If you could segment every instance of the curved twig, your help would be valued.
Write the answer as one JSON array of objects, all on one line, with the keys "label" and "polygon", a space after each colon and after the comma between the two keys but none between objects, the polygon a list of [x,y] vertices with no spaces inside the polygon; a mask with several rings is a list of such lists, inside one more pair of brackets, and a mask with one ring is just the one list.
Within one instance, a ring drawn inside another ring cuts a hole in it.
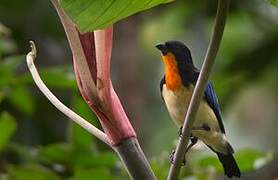
[{"label": "curved twig", "polygon": [[33,79],[38,87],[41,91],[54,106],[76,123],[85,129],[90,133],[111,147],[111,142],[103,131],[100,130],[81,117],[66,106],[50,91],[41,79],[39,74],[34,64],[34,61],[36,57],[37,51],[36,52],[36,47],[33,41],[30,41],[31,47],[31,51],[26,55],[26,59],[29,70],[31,72]]},{"label": "curved twig", "polygon": [[178,142],[175,153],[174,161],[171,165],[168,176],[167,180],[176,180],[178,179],[182,161],[185,154],[186,148],[185,148],[188,144],[189,139],[193,123],[194,123],[195,117],[206,86],[207,85],[210,73],[213,66],[222,37],[225,25],[227,15],[229,7],[230,0],[218,0],[218,7],[217,12],[214,29],[207,51],[197,83],[193,93],[183,126],[182,132],[182,136]]}]

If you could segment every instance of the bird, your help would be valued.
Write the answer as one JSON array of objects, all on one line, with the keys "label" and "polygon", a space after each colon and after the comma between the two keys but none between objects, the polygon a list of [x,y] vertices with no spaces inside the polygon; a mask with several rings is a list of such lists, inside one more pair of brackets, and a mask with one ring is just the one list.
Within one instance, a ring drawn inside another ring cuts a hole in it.
[{"label": "bird", "polygon": [[[189,48],[183,43],[179,41],[168,41],[164,43],[157,44],[156,47],[160,52],[165,69],[165,73],[160,82],[160,89],[161,95],[172,120],[181,130],[193,91],[197,81],[200,72],[194,65]],[[225,175],[230,178],[235,177],[241,177],[241,172],[233,155],[234,151],[231,145],[228,141],[226,137],[224,125],[222,119],[219,103],[211,82],[209,81],[207,85],[202,99],[199,106],[191,132],[191,144],[187,147],[186,152],[200,140],[209,147],[212,151],[216,153],[223,167]]]}]

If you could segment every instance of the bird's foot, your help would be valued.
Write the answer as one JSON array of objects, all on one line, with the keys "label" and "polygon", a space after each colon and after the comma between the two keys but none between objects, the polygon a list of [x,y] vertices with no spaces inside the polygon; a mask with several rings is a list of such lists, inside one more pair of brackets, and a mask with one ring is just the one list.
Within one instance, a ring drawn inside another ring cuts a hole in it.
[{"label": "bird's foot", "polygon": [[186,153],[198,142],[198,138],[192,135],[191,134],[190,139],[191,142],[186,149]]},{"label": "bird's foot", "polygon": [[181,166],[185,166],[186,164],[186,157],[184,156]]},{"label": "bird's foot", "polygon": [[175,150],[173,150],[170,154],[169,159],[169,161],[172,165],[174,162]]},{"label": "bird's foot", "polygon": [[190,138],[191,143],[194,145],[197,143],[198,139],[196,136],[191,135]]},{"label": "bird's foot", "polygon": [[183,126],[181,126],[178,131],[178,135],[181,139],[182,135],[182,132]]}]

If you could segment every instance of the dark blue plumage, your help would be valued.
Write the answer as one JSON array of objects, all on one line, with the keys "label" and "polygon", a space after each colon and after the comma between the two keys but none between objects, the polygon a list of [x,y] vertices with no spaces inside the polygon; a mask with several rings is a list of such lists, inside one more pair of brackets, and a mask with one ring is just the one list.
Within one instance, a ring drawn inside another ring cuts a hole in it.
[{"label": "dark blue plumage", "polygon": [[219,107],[218,99],[215,93],[211,82],[208,82],[207,86],[204,93],[204,98],[207,102],[209,105],[213,110],[218,121],[220,128],[223,133],[225,133],[225,131],[221,115],[220,105]]}]

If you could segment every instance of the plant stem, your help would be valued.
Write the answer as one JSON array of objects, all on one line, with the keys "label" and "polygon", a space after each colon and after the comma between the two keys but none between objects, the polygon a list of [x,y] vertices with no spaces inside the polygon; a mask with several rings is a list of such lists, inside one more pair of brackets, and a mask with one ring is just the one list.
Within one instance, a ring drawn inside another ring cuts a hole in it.
[{"label": "plant stem", "polygon": [[51,0],[51,1],[57,12],[65,31],[71,50],[74,59],[76,64],[79,68],[79,72],[81,79],[82,84],[84,89],[86,89],[93,98],[93,100],[97,102],[96,84],[95,83],[91,75],[90,68],[89,70],[88,64],[86,61],[86,59],[80,40],[78,32],[75,26],[68,16],[67,16],[62,8],[59,3],[59,0]]},{"label": "plant stem", "polygon": [[36,48],[34,42],[30,40],[32,50],[27,54],[26,59],[28,67],[35,82],[38,87],[41,91],[54,106],[64,114],[91,134],[95,136],[102,141],[112,148],[118,155],[123,163],[129,174],[132,179],[137,180],[142,180],[140,179],[149,180],[154,180],[156,179],[146,158],[140,146],[136,137],[133,137],[123,140],[117,145],[113,146],[110,139],[108,138],[106,134],[91,124],[83,118],[74,112],[66,106],[49,90],[40,77],[40,76],[35,65],[34,66],[34,61],[36,57]]},{"label": "plant stem", "polygon": [[76,123],[85,129],[91,134],[92,134],[105,143],[110,146],[111,146],[111,141],[107,138],[106,134],[91,124],[83,118],[74,112],[62,103],[47,87],[41,79],[36,67],[34,64],[34,61],[36,57],[36,49],[35,45],[33,41],[30,41],[31,45],[31,51],[27,54],[26,59],[28,67],[35,82],[38,87],[41,91],[54,106],[64,114],[67,116]]},{"label": "plant stem", "polygon": [[[80,78],[80,82],[86,93],[81,94],[92,98],[96,104],[103,104],[105,101],[107,106],[101,107],[101,113],[108,117],[110,126],[104,125],[103,120],[101,121],[106,134],[111,142],[113,150],[117,153],[132,179],[137,180],[155,180],[156,178],[137,140],[136,135],[129,121],[112,86],[110,78],[110,57],[106,56],[111,54],[111,49],[108,49],[113,46],[106,43],[110,43],[109,39],[104,39],[109,37],[108,35],[102,34],[112,30],[112,28],[108,29],[108,31],[95,31],[94,34],[95,41],[97,41],[95,49],[96,49],[97,70],[98,76],[97,83],[95,84],[91,76],[82,47],[78,31],[73,23],[66,14],[59,3],[59,0],[51,0],[59,16],[65,30],[72,52],[74,59],[76,59],[74,62],[77,67],[75,69]],[[112,139],[111,137],[116,137],[115,134],[112,136],[110,132],[112,128],[117,130],[120,137]],[[103,89],[108,90],[104,93],[104,99],[101,95],[100,90]],[[93,112],[99,111],[98,106]],[[100,80],[99,77],[105,77]],[[109,35],[112,35],[111,31]],[[112,141],[116,139],[118,141]]]},{"label": "plant stem", "polygon": [[152,171],[150,166],[138,142],[137,138],[133,137],[130,138],[122,141],[121,142],[121,143],[116,146],[114,146],[114,150],[118,153],[118,155],[125,166],[130,176],[134,180],[156,180],[156,178],[153,172]]},{"label": "plant stem", "polygon": [[185,154],[186,148],[188,144],[191,131],[200,102],[203,96],[203,94],[208,82],[210,73],[214,63],[219,48],[223,33],[228,12],[230,0],[218,0],[218,5],[215,23],[214,29],[207,51],[201,71],[195,87],[185,119],[183,126],[182,132],[182,136],[179,140],[175,151],[175,155],[173,163],[171,165],[168,176],[167,180],[176,180],[178,179],[182,161]]}]

